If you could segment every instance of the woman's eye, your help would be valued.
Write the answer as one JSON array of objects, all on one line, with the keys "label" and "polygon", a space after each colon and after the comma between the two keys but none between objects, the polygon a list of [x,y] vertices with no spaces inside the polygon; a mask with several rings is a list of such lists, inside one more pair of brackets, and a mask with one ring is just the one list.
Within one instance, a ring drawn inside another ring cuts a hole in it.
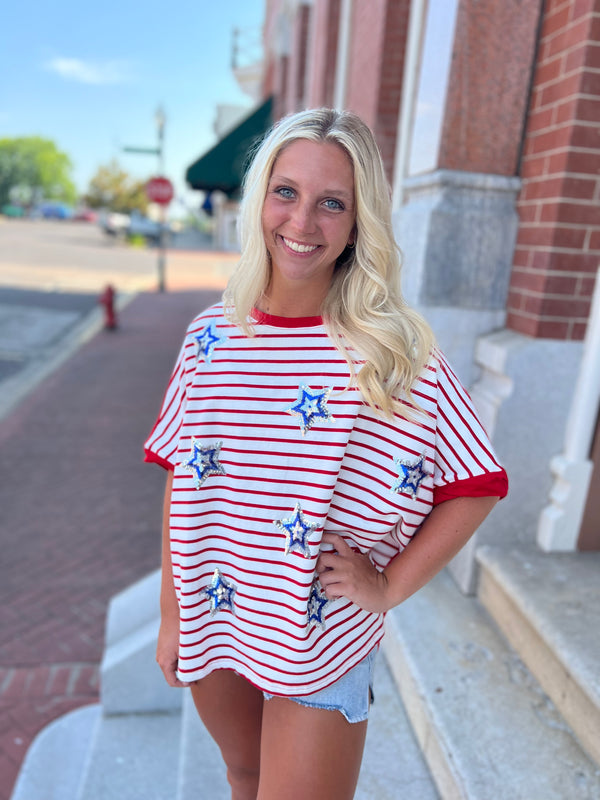
[{"label": "woman's eye", "polygon": [[275,190],[276,194],[285,199],[290,199],[294,197],[294,191],[288,187],[281,187]]},{"label": "woman's eye", "polygon": [[330,198],[326,200],[325,199],[324,204],[328,209],[333,210],[344,210],[344,207],[342,203],[332,198]]}]

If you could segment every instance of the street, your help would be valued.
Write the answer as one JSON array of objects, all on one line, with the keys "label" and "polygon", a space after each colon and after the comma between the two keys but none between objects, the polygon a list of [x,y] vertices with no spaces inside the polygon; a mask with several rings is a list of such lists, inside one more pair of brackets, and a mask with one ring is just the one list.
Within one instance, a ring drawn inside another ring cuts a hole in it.
[{"label": "street", "polygon": [[[77,292],[99,294],[107,283],[113,284],[119,293],[155,289],[158,276],[158,255],[157,250],[133,248],[105,234],[98,225],[84,222],[10,219],[0,218],[0,287],[16,287],[47,291]],[[184,233],[174,237],[174,248],[167,250],[166,287],[173,290],[202,287],[219,288],[223,286],[238,257],[235,253],[216,253],[209,250],[179,250],[179,244],[185,245],[192,237]]]}]

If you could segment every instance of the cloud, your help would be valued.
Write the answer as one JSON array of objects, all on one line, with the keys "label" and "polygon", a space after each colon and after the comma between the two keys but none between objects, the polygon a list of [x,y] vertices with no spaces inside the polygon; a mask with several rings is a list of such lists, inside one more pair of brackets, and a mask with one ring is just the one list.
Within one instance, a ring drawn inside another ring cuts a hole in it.
[{"label": "cloud", "polygon": [[94,85],[111,85],[133,82],[133,77],[131,66],[128,62],[122,60],[86,61],[76,58],[56,57],[45,63],[45,69],[55,73],[67,80]]}]

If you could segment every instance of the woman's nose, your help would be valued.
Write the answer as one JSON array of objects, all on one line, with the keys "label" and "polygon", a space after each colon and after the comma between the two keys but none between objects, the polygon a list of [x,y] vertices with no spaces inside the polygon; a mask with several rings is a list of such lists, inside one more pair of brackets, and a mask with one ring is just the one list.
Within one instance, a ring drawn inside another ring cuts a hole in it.
[{"label": "woman's nose", "polygon": [[293,222],[298,232],[309,233],[314,232],[316,226],[315,221],[314,211],[311,204],[300,202],[296,204],[293,213]]}]

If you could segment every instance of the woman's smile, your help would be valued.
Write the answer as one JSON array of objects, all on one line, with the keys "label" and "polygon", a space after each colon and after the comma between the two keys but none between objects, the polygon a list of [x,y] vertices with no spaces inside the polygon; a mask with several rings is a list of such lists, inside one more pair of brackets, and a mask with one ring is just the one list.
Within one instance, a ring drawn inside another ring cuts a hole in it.
[{"label": "woman's smile", "polygon": [[271,259],[271,278],[267,293],[270,308],[310,307],[310,313],[319,313],[320,306],[328,291],[337,260],[354,238],[355,217],[354,178],[352,163],[344,150],[337,144],[299,139],[284,148],[274,163],[262,211],[263,236]]}]

